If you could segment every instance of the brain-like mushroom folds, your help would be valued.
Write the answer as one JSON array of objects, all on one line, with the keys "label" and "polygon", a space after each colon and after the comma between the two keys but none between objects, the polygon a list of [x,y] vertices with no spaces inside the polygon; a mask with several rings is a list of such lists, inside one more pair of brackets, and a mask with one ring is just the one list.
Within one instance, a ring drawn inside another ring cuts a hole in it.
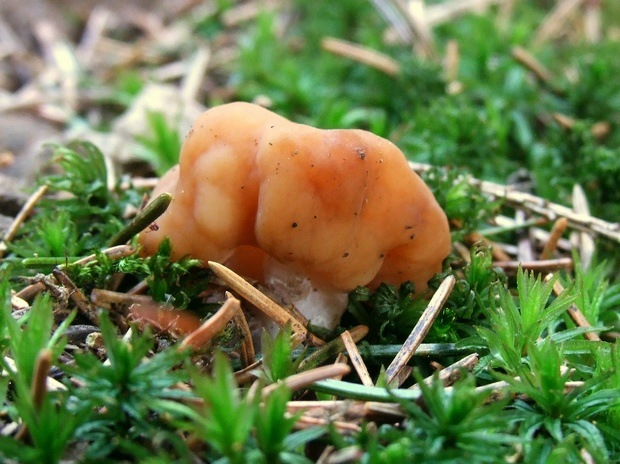
[{"label": "brain-like mushroom folds", "polygon": [[389,141],[363,130],[323,130],[292,122],[261,107],[246,103],[231,103],[209,109],[198,118],[183,145],[179,164],[162,178],[154,193],[171,192],[174,198],[169,208],[157,221],[158,230],[146,229],[139,238],[147,254],[154,253],[163,237],[169,237],[175,258],[187,255],[206,261],[219,261],[241,274],[257,279],[280,294],[286,303],[292,303],[314,324],[330,328],[336,325],[346,305],[346,293],[359,285],[376,285],[381,282],[397,284],[410,279],[420,291],[441,266],[450,249],[450,235],[446,216],[425,184],[410,168],[402,152]]}]

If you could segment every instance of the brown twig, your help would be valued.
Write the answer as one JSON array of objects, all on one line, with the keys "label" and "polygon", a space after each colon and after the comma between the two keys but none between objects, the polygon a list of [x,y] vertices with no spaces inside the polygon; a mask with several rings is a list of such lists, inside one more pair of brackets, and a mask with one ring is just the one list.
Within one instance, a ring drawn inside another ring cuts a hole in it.
[{"label": "brown twig", "polygon": [[275,322],[278,326],[283,327],[290,322],[293,332],[309,338],[310,342],[314,345],[319,346],[325,343],[314,335],[309,332],[305,326],[301,323],[291,314],[261,292],[255,288],[240,276],[226,267],[218,263],[210,261],[208,264],[212,271],[232,289]]},{"label": "brown twig", "polygon": [[[430,384],[435,380],[435,376],[446,386],[450,385],[457,381],[460,377],[462,370],[467,370],[471,371],[479,361],[479,357],[478,353],[473,353],[451,365],[444,368],[435,374],[424,379],[425,384]],[[410,389],[419,388],[417,384],[410,387]]]},{"label": "brown twig", "polygon": [[499,261],[509,261],[510,257],[502,248],[502,247],[485,237],[480,232],[474,231],[465,238],[468,244],[473,244],[479,242],[483,242],[486,246],[490,246],[493,258]]},{"label": "brown twig", "polygon": [[[571,304],[567,311],[569,315],[575,324],[580,327],[589,328],[593,327],[588,321],[585,316],[581,311],[575,304]],[[553,291],[557,297],[558,296],[565,291],[562,285],[559,281],[556,281],[553,286]],[[598,334],[594,332],[587,332],[583,334],[585,338],[591,341],[599,341],[601,340]],[[554,277],[551,273],[545,277],[545,281],[549,281]]]},{"label": "brown twig", "polygon": [[197,350],[203,347],[215,337],[218,333],[222,331],[238,311],[241,311],[240,301],[228,293],[228,298],[216,313],[206,321],[197,329],[186,337],[180,345],[179,350],[189,348],[193,350]]},{"label": "brown twig", "polygon": [[[584,270],[589,268],[595,251],[595,245],[592,237],[588,232],[580,231],[575,233],[581,264]],[[590,210],[587,198],[583,189],[578,183],[573,186],[572,199],[573,207],[576,213],[590,215]]]},{"label": "brown twig", "polygon": [[331,53],[348,58],[372,67],[392,76],[400,74],[400,64],[395,60],[381,53],[364,46],[343,40],[331,37],[327,37],[322,40],[321,44],[323,49]]},{"label": "brown twig", "polygon": [[97,308],[95,307],[83,293],[63,271],[57,268],[52,271],[53,275],[58,282],[69,290],[69,297],[83,314],[83,315],[87,317],[90,322],[97,326],[99,325],[99,316]]},{"label": "brown twig", "polygon": [[31,388],[32,396],[32,400],[36,410],[40,410],[47,394],[47,380],[49,372],[51,368],[52,360],[52,353],[50,349],[44,349],[39,352],[37,359]]},{"label": "brown twig", "polygon": [[556,3],[555,8],[551,11],[543,21],[535,33],[534,44],[539,45],[557,36],[561,31],[564,26],[566,21],[570,14],[580,6],[583,0],[561,0]]},{"label": "brown twig", "polygon": [[356,344],[348,330],[345,330],[340,336],[347,351],[349,358],[359,377],[363,385],[368,386],[374,386],[372,379],[359,351]]},{"label": "brown twig", "polygon": [[[566,217],[568,221],[568,227],[596,234],[620,243],[620,222],[611,223],[587,214],[581,214],[568,207],[551,202],[547,200],[525,192],[516,191],[511,187],[470,177],[468,180],[470,184],[476,186],[484,193],[504,200],[506,204],[529,211],[553,221],[560,217]],[[418,172],[426,172],[432,167],[428,164],[409,162],[412,169]]]},{"label": "brown twig", "polygon": [[516,46],[512,50],[512,56],[516,61],[534,74],[538,80],[547,85],[551,85],[553,78],[551,72],[543,65],[529,52],[524,48]]},{"label": "brown twig", "polygon": [[505,0],[448,0],[441,3],[431,4],[426,8],[426,15],[427,23],[431,26],[439,25],[453,20],[459,16],[473,12],[478,13],[483,12],[491,6],[491,5],[505,3]]},{"label": "brown twig", "polygon": [[[233,322],[240,331],[242,335],[242,342],[239,350],[241,363],[243,367],[247,367],[255,362],[255,350],[251,331],[244,313],[239,305],[239,309],[233,316]],[[232,295],[228,292],[226,292],[227,297],[231,299]]]},{"label": "brown twig", "polygon": [[558,243],[567,227],[568,222],[566,218],[562,217],[557,220],[554,224],[548,239],[544,246],[540,256],[540,260],[547,260],[551,258],[553,254],[557,249]]},{"label": "brown twig", "polygon": [[15,236],[19,228],[25,220],[31,213],[35,206],[48,191],[47,185],[42,185],[32,194],[23,206],[5,233],[0,242],[0,258],[3,256],[7,249],[7,245]]},{"label": "brown twig", "polygon": [[123,292],[119,292],[96,288],[91,291],[90,300],[97,306],[108,309],[115,305],[149,304],[158,305],[151,296],[143,295],[130,294]]},{"label": "brown twig", "polygon": [[294,391],[307,387],[318,381],[339,376],[343,376],[349,373],[351,369],[347,364],[333,364],[320,367],[289,376],[280,383],[276,383],[263,388],[261,396],[266,397],[281,385],[281,383],[285,384],[288,388]]},{"label": "brown twig", "polygon": [[572,268],[573,264],[572,258],[559,258],[557,259],[530,261],[519,261],[497,262],[492,263],[494,267],[499,267],[507,271],[510,270],[516,270],[520,268],[540,272],[561,269],[568,269]]},{"label": "brown twig", "polygon": [[[329,359],[333,359],[335,357],[345,349],[343,341],[339,336],[319,348],[313,353],[305,358],[299,365],[299,371],[311,369],[321,364]],[[356,343],[365,337],[368,332],[368,326],[359,325],[349,330],[350,335],[355,343]]]},{"label": "brown twig", "polygon": [[305,415],[301,415],[297,421],[294,427],[297,430],[302,430],[317,427],[334,427],[340,435],[346,435],[354,433],[359,433],[361,430],[361,426],[354,423],[336,420],[334,421],[328,418],[324,419]]},{"label": "brown twig", "polygon": [[420,317],[418,322],[404,343],[402,347],[386,370],[386,377],[388,384],[396,377],[399,371],[403,368],[413,355],[415,351],[430,329],[434,321],[439,314],[455,283],[455,277],[450,274],[441,284],[431,299],[427,307]]}]

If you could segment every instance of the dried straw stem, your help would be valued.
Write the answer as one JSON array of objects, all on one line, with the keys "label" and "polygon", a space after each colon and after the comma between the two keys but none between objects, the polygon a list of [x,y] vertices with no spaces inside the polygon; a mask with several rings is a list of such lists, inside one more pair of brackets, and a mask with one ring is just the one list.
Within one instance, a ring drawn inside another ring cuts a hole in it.
[{"label": "dried straw stem", "polygon": [[[468,182],[477,187],[484,193],[502,199],[509,205],[529,211],[553,221],[560,217],[565,217],[568,221],[568,227],[587,232],[594,233],[620,243],[620,223],[612,223],[594,217],[588,214],[579,213],[568,207],[554,203],[531,194],[514,190],[511,187],[470,177]],[[424,172],[429,170],[432,166],[427,164],[410,162],[410,167],[417,172]]]},{"label": "dried straw stem", "polygon": [[300,334],[305,338],[307,337],[313,345],[319,346],[324,344],[324,342],[309,332],[305,326],[291,314],[266,296],[233,271],[223,265],[209,260],[208,264],[212,271],[234,291],[252,304],[276,323],[278,326],[283,327],[290,322],[293,332]]},{"label": "dried straw stem", "polygon": [[430,329],[448,297],[455,283],[455,277],[451,275],[445,278],[431,299],[427,307],[421,316],[418,322],[404,343],[401,349],[392,362],[386,370],[386,374],[387,382],[390,383],[397,375],[399,371],[403,368],[413,355]]},{"label": "dried straw stem", "polygon": [[372,379],[359,351],[355,342],[351,336],[350,332],[347,330],[340,335],[348,354],[351,362],[364,386],[374,386]]},{"label": "dried straw stem", "polygon": [[[581,311],[575,304],[571,304],[567,311],[569,315],[573,321],[577,326],[582,327],[591,328],[592,326],[588,321],[585,316]],[[601,341],[601,340],[598,334],[594,332],[586,332],[584,335],[585,338],[591,341]],[[553,286],[553,291],[556,295],[560,295],[565,290],[560,282],[556,281]],[[550,281],[554,276],[550,274],[545,277],[545,281]]]},{"label": "dried straw stem", "polygon": [[348,58],[372,67],[381,71],[391,76],[397,76],[400,72],[400,65],[397,61],[386,55],[364,46],[343,40],[331,37],[327,37],[322,40],[321,44],[323,49],[334,54]]},{"label": "dried straw stem", "polygon": [[237,312],[241,311],[240,301],[228,293],[228,298],[216,313],[206,321],[197,329],[186,337],[180,345],[181,350],[188,348],[193,350],[197,350],[203,347],[215,337],[218,333],[222,331]]},{"label": "dried straw stem", "polygon": [[30,214],[36,205],[46,193],[48,189],[47,185],[43,185],[36,190],[29,198],[23,206],[5,233],[0,243],[0,258],[3,256],[7,249],[7,243],[13,239],[21,225]]}]

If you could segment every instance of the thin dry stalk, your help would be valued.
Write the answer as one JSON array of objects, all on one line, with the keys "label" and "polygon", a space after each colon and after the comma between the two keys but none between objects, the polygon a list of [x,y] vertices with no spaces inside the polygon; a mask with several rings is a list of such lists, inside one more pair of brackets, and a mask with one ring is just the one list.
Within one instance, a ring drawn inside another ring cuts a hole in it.
[{"label": "thin dry stalk", "polygon": [[494,267],[499,267],[507,271],[513,271],[520,268],[538,272],[549,271],[561,269],[568,269],[572,268],[573,264],[572,258],[559,258],[555,259],[534,261],[519,261],[497,262],[492,263]]},{"label": "thin dry stalk", "polygon": [[203,347],[215,337],[218,333],[222,331],[238,311],[241,311],[240,301],[229,294],[229,296],[220,309],[197,329],[186,337],[179,346],[180,350],[188,349],[197,350]]},{"label": "thin dry stalk", "polygon": [[358,349],[348,330],[345,330],[340,336],[348,353],[350,361],[357,373],[364,386],[374,386],[374,383]]},{"label": "thin dry stalk", "polygon": [[415,38],[414,43],[414,51],[423,58],[434,58],[436,55],[433,44],[432,29],[428,21],[425,4],[423,0],[409,0],[406,7],[403,0],[392,0],[397,9],[399,9],[407,21],[412,32]]},{"label": "thin dry stalk", "polygon": [[411,376],[413,369],[411,366],[405,365],[400,370],[393,379],[389,382],[389,386],[393,388],[398,388],[404,384],[407,380],[411,378]]},{"label": "thin dry stalk", "polygon": [[241,386],[253,381],[257,379],[256,371],[262,366],[262,359],[260,359],[247,366],[240,370],[234,373],[235,379],[238,385]]},{"label": "thin dry stalk", "polygon": [[[424,382],[429,385],[435,380],[435,376],[442,382],[444,386],[448,386],[457,381],[460,377],[462,370],[466,370],[471,371],[479,361],[479,357],[478,353],[473,353],[469,355],[453,364],[442,369],[438,372],[424,379]],[[419,388],[419,385],[413,385],[409,389]]]},{"label": "thin dry stalk", "polygon": [[530,53],[522,47],[515,46],[512,50],[512,57],[520,64],[530,71],[544,84],[551,85],[553,78],[551,72]]},{"label": "thin dry stalk", "polygon": [[57,268],[52,272],[57,282],[69,290],[69,297],[87,319],[92,323],[97,326],[99,325],[99,317],[98,310],[89,300],[84,294],[72,281],[67,274]]},{"label": "thin dry stalk", "polygon": [[353,445],[345,448],[340,449],[330,454],[324,461],[325,464],[347,464],[356,462],[360,462],[364,455],[364,451],[357,446]]},{"label": "thin dry stalk", "polygon": [[596,464],[596,461],[591,454],[585,448],[581,448],[579,452],[580,456],[582,459],[584,464]]},{"label": "thin dry stalk", "polygon": [[364,46],[343,40],[331,37],[327,37],[322,40],[321,44],[323,49],[329,52],[364,64],[379,70],[391,76],[397,76],[400,72],[400,64],[395,60],[384,54]]},{"label": "thin dry stalk", "polygon": [[[585,316],[581,311],[575,304],[571,304],[567,311],[569,315],[575,324],[580,327],[590,328],[592,327]],[[591,341],[599,341],[601,340],[598,334],[594,332],[587,332],[583,334],[585,338]],[[565,290],[560,282],[556,281],[553,286],[553,292],[558,296]],[[545,281],[548,281],[554,277],[550,274],[545,277]]]},{"label": "thin dry stalk", "polygon": [[183,101],[189,103],[198,100],[198,94],[203,82],[209,63],[211,55],[210,49],[206,46],[201,46],[196,52],[189,65],[189,68],[186,73],[181,84],[181,93]]},{"label": "thin dry stalk", "polygon": [[266,296],[233,271],[218,263],[210,261],[208,263],[211,270],[234,291],[249,302],[275,322],[278,326],[283,327],[290,322],[292,331],[300,334],[305,338],[307,337],[313,345],[320,346],[325,343],[314,335],[309,332],[306,327],[287,311]]},{"label": "thin dry stalk", "polygon": [[[311,369],[321,364],[329,359],[333,359],[335,357],[345,349],[344,343],[340,337],[338,337],[327,343],[308,356],[300,363],[299,368],[300,371]],[[368,334],[368,326],[359,325],[349,330],[350,335],[356,344]]]},{"label": "thin dry stalk", "polygon": [[[39,411],[43,405],[47,392],[47,380],[52,362],[52,355],[51,350],[46,348],[40,351],[35,364],[31,388],[31,396],[34,407],[36,411]],[[15,437],[19,440],[24,439],[28,433],[28,425],[24,422]]]},{"label": "thin dry stalk", "polygon": [[320,455],[316,462],[316,464],[326,464],[328,459],[333,453],[335,449],[333,445],[329,445],[324,448],[324,449]]},{"label": "thin dry stalk", "polygon": [[553,113],[552,118],[564,129],[565,129],[569,130],[573,128],[575,124],[575,119],[561,113]]},{"label": "thin dry stalk", "polygon": [[24,311],[26,310],[30,307],[27,301],[14,295],[12,295],[10,299],[12,311]]},{"label": "thin dry stalk", "polygon": [[479,186],[482,192],[498,197],[504,198],[508,204],[526,209],[542,216],[550,220],[554,220],[562,216],[566,217],[568,221],[569,227],[581,230],[591,231],[620,243],[620,223],[612,223],[584,214],[580,214],[565,206],[553,203],[531,194],[510,190],[506,187],[501,185],[485,181],[476,181],[471,182]]},{"label": "thin dry stalk", "polygon": [[326,419],[303,415],[299,417],[299,418],[294,427],[295,430],[303,430],[308,428],[333,426],[341,436],[360,432],[361,428],[359,425],[349,422]]},{"label": "thin dry stalk", "polygon": [[458,77],[459,63],[459,45],[457,40],[451,39],[446,44],[446,48],[443,66],[444,68],[444,76],[447,82],[456,81]]},{"label": "thin dry stalk", "polygon": [[598,121],[592,125],[590,131],[597,140],[601,140],[605,138],[610,134],[611,130],[611,124],[607,121]]},{"label": "thin dry stalk", "polygon": [[292,400],[287,403],[287,413],[292,414],[302,412],[315,417],[345,418],[354,421],[360,420],[364,418],[364,403],[360,401],[344,400]]},{"label": "thin dry stalk", "polygon": [[541,253],[540,258],[542,260],[546,260],[551,258],[556,250],[559,242],[566,229],[568,224],[568,220],[564,217],[557,219],[553,226],[548,240],[545,244]]},{"label": "thin dry stalk", "polygon": [[[591,234],[581,231],[575,233],[576,243],[577,249],[578,247],[581,264],[584,270],[588,269],[592,261],[595,250],[595,244]],[[581,214],[590,215],[590,208],[585,193],[580,185],[575,184],[573,188],[572,197],[572,202],[575,212]]]},{"label": "thin dry stalk", "polygon": [[307,371],[292,375],[286,378],[280,383],[276,383],[263,388],[262,393],[263,398],[269,395],[283,383],[290,389],[294,391],[307,387],[318,381],[341,376],[347,375],[351,370],[349,366],[345,364],[333,364],[315,368]]},{"label": "thin dry stalk", "polygon": [[15,236],[19,228],[30,214],[36,205],[46,193],[48,189],[47,185],[43,185],[36,190],[29,198],[23,206],[5,233],[0,243],[0,258],[2,258],[7,249],[7,245]]},{"label": "thin dry stalk", "polygon": [[542,22],[535,34],[533,43],[536,45],[540,45],[558,36],[566,26],[567,20],[572,13],[581,5],[583,0],[559,0],[555,7]]},{"label": "thin dry stalk", "polygon": [[492,5],[497,4],[505,3],[507,0],[450,0],[431,5],[426,8],[426,20],[428,25],[433,26],[445,23],[451,21],[459,16],[473,12],[476,13],[482,13]]},{"label": "thin dry stalk", "polygon": [[517,1],[518,0],[506,0],[500,4],[499,10],[497,14],[497,18],[498,28],[502,31],[506,31],[509,27],[513,20],[514,7]]},{"label": "thin dry stalk", "polygon": [[76,52],[84,68],[89,68],[98,42],[103,36],[112,16],[111,10],[101,7],[96,7],[89,16],[77,50]]},{"label": "thin dry stalk", "polygon": [[[239,305],[239,311],[236,312],[233,317],[233,322],[240,331],[242,335],[242,340],[240,348],[240,358],[242,366],[246,367],[253,364],[255,361],[255,349],[251,331],[244,313]],[[232,298],[232,296],[229,292],[225,292],[228,298]]]},{"label": "thin dry stalk", "polygon": [[[100,252],[109,258],[113,260],[117,260],[135,254],[137,250],[136,248],[129,245],[118,245],[101,250]],[[97,254],[92,254],[74,262],[70,265],[85,265],[98,259]],[[62,265],[58,267],[63,267],[66,265]]]},{"label": "thin dry stalk", "polygon": [[[135,253],[136,249],[128,245],[120,245],[122,246],[113,247],[100,251],[105,255],[114,260],[129,256]],[[25,300],[29,301],[46,288],[42,282],[35,282],[20,291],[15,295]],[[73,262],[71,265],[84,265],[97,259],[97,255],[94,254]],[[63,264],[56,267],[59,269],[63,269],[66,266]]]},{"label": "thin dry stalk", "polygon": [[[579,213],[568,207],[554,203],[542,198],[528,193],[515,190],[512,187],[468,177],[469,183],[479,188],[485,194],[504,199],[507,205],[523,209],[541,216],[553,221],[560,217],[566,217],[569,223],[568,227],[600,235],[620,244],[620,222],[613,223],[585,214]],[[422,163],[409,162],[410,167],[417,172],[425,172],[431,169],[431,165]]]},{"label": "thin dry stalk", "polygon": [[585,0],[584,25],[584,34],[587,41],[591,43],[599,43],[602,37],[601,0]]},{"label": "thin dry stalk", "polygon": [[39,352],[36,363],[35,368],[31,391],[33,403],[37,411],[41,409],[47,393],[47,379],[52,363],[52,353],[50,349],[44,349]]},{"label": "thin dry stalk", "polygon": [[452,245],[454,249],[458,254],[466,263],[470,263],[471,262],[471,258],[470,247],[467,246],[460,242],[454,242]]},{"label": "thin dry stalk", "polygon": [[272,1],[267,1],[254,1],[242,3],[226,9],[221,16],[221,20],[224,25],[230,28],[237,26],[242,23],[252,20],[258,16],[261,12],[274,10],[279,3]]},{"label": "thin dry stalk", "polygon": [[364,405],[364,417],[369,420],[392,421],[397,421],[406,416],[400,404],[395,403],[373,402],[366,402]]},{"label": "thin dry stalk", "polygon": [[386,377],[388,384],[396,377],[398,373],[408,362],[430,329],[434,321],[439,314],[455,283],[455,276],[448,276],[441,284],[431,299],[427,307],[421,316],[418,322],[404,343],[402,347],[386,370]]},{"label": "thin dry stalk", "polygon": [[[67,389],[62,383],[51,377],[47,376],[45,379],[46,383],[45,387],[46,391],[62,391]],[[15,361],[11,358],[5,356],[4,361],[8,368],[15,372],[17,368]],[[48,371],[49,373],[49,368]]]},{"label": "thin dry stalk", "polygon": [[512,258],[505,252],[501,246],[485,237],[479,232],[476,231],[471,233],[466,237],[466,241],[470,244],[481,242],[486,246],[490,246],[492,251],[492,255],[495,260],[502,261],[508,261]]},{"label": "thin dry stalk", "polygon": [[131,294],[96,288],[91,291],[90,298],[91,302],[100,307],[108,309],[115,305],[149,304],[161,306],[153,300],[151,296]]},{"label": "thin dry stalk", "polygon": [[[530,240],[531,230],[525,230],[521,231],[518,237],[517,246],[517,260],[521,262],[529,262],[534,260],[534,256],[533,245],[531,239]],[[515,212],[515,223],[520,225],[526,223],[526,213],[521,209],[517,209]]]},{"label": "thin dry stalk", "polygon": [[392,28],[395,33],[400,37],[400,39],[406,43],[413,43],[414,39],[414,35],[409,25],[400,12],[394,6],[393,2],[386,0],[371,0],[373,5],[385,20]]}]

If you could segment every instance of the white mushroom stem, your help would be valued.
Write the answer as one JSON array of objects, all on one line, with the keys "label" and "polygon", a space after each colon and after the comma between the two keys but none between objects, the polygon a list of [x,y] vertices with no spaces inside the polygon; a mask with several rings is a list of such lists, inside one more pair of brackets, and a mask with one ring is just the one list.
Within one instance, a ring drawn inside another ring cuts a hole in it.
[{"label": "white mushroom stem", "polygon": [[265,266],[265,284],[281,301],[285,305],[292,305],[314,325],[330,329],[335,328],[346,308],[348,299],[348,293],[339,290],[326,288],[319,288],[312,283],[309,278],[301,274],[288,265],[283,264],[273,259],[269,259]]}]

